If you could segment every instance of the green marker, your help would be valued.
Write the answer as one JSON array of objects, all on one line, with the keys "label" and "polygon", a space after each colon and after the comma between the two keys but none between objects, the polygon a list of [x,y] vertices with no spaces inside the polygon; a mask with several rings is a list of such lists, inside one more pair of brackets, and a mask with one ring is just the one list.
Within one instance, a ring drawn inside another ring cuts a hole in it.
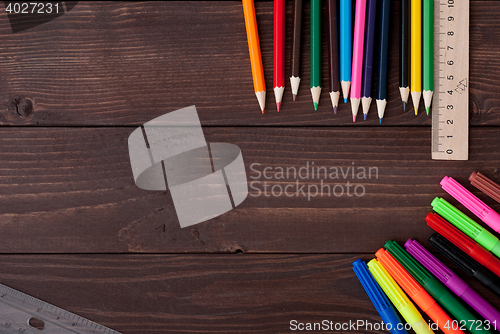
[{"label": "green marker", "polygon": [[422,36],[423,40],[422,47],[422,62],[423,78],[422,82],[423,86],[423,95],[424,103],[427,115],[429,115],[429,112],[432,101],[433,91],[433,70],[434,52],[433,37],[434,33],[433,29],[434,23],[434,0],[423,0],[422,13]]},{"label": "green marker", "polygon": [[464,325],[471,333],[479,334],[492,333],[483,327],[483,321],[481,321],[474,315],[455,297],[451,293],[443,284],[418,262],[405,250],[396,242],[389,240],[383,245],[387,250],[415,279],[418,283],[424,287],[427,292],[447,310],[453,315],[460,325]]},{"label": "green marker", "polygon": [[455,226],[471,238],[498,257],[500,257],[500,244],[499,239],[492,234],[444,199],[436,197],[431,204],[434,210],[444,218]]},{"label": "green marker", "polygon": [[310,86],[314,107],[317,111],[322,87],[321,86],[321,17],[322,13],[321,8],[321,0],[311,0],[310,3],[311,8],[310,19],[310,32],[311,38],[310,51],[311,55],[310,66],[311,73]]}]

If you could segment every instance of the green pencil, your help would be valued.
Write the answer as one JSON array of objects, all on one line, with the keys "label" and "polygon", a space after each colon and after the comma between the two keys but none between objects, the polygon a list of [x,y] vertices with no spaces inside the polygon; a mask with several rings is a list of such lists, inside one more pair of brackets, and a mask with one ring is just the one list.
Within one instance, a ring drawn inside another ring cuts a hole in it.
[{"label": "green pencil", "polygon": [[433,55],[434,51],[433,42],[434,8],[433,10],[434,0],[424,0],[423,3],[423,61],[422,59],[423,67],[423,95],[424,103],[427,115],[428,115],[432,101],[433,91]]},{"label": "green pencil", "polygon": [[321,86],[321,0],[311,0],[310,26],[311,36],[311,46],[310,50],[311,54],[311,77],[310,84],[311,92],[315,110],[317,110],[322,87]]}]

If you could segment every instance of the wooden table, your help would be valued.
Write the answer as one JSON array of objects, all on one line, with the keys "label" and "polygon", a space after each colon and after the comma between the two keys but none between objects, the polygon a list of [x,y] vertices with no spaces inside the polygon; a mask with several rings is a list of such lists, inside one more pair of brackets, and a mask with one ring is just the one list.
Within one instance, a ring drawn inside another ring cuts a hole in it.
[{"label": "wooden table", "polygon": [[[352,124],[349,106],[341,103],[338,115],[333,114],[326,87],[318,110],[314,112],[308,86],[309,10],[304,6],[303,79],[295,104],[287,86],[281,112],[276,114],[272,92],[272,1],[255,3],[268,90],[267,114],[261,115],[254,95],[241,2],[237,1],[138,3],[78,3],[71,11],[53,21],[13,34],[6,13],[0,17],[0,124],[0,282],[123,333],[289,333],[292,319],[302,323],[326,320],[336,323],[363,320],[375,323],[381,321],[350,267],[358,257],[368,261],[388,238],[403,242],[411,236],[427,245],[432,231],[423,220],[435,195],[450,199],[438,185],[444,175],[452,176],[497,210],[500,206],[468,185],[467,177],[475,169],[499,182],[500,132],[499,36],[498,1],[470,1],[470,160],[461,162],[430,160],[431,120],[422,110],[416,118],[411,108],[403,113],[398,87],[398,30],[392,29],[389,68],[389,98],[383,126],[379,126],[374,102],[367,120]],[[299,184],[312,187],[321,183],[320,179],[279,178],[277,167],[298,169],[308,165],[343,168],[377,167],[378,178],[323,180],[328,185],[362,184],[364,196],[276,196],[250,189],[249,197],[238,208],[208,222],[180,229],[169,193],[140,190],[133,182],[126,139],[135,128],[159,115],[195,104],[208,142],[229,142],[241,147],[248,175],[255,187]],[[469,277],[467,281],[492,304],[500,308],[500,300]],[[398,23],[399,1],[393,1],[394,28]],[[290,56],[290,36],[286,36],[287,64]],[[286,16],[287,29],[291,28],[291,15]],[[286,2],[287,15],[291,12],[291,1]]]}]

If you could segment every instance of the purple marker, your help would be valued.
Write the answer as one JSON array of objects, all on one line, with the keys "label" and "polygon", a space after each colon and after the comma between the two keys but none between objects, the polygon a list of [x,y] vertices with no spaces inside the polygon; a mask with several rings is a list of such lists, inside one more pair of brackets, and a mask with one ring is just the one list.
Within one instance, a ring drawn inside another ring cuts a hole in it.
[{"label": "purple marker", "polygon": [[500,323],[500,313],[479,295],[465,282],[445,265],[434,256],[420,244],[416,240],[408,239],[404,246],[408,252],[454,293],[461,298],[483,317],[492,323]]},{"label": "purple marker", "polygon": [[373,59],[374,48],[375,30],[377,0],[367,0],[366,11],[365,37],[364,42],[364,54],[363,65],[361,94],[364,119],[365,121],[370,107],[372,99],[371,97],[372,81]]}]

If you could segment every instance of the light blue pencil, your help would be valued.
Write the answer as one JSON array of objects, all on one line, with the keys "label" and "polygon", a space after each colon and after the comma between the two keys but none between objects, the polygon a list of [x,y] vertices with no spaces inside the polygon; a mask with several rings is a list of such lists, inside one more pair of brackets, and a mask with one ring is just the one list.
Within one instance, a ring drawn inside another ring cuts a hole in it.
[{"label": "light blue pencil", "polygon": [[351,81],[352,44],[352,0],[340,0],[340,78],[342,90],[343,92],[344,102],[347,103],[349,96],[349,92]]}]

